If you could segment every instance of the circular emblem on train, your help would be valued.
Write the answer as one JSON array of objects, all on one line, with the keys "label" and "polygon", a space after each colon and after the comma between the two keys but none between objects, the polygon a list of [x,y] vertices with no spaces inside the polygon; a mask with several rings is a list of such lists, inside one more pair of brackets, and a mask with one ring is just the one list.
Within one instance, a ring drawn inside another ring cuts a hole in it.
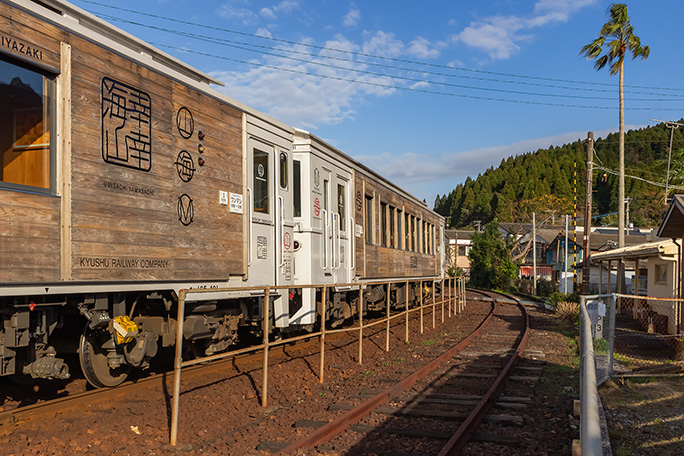
[{"label": "circular emblem on train", "polygon": [[319,216],[320,214],[321,207],[320,203],[319,198],[316,197],[314,200],[314,214],[315,216]]},{"label": "circular emblem on train", "polygon": [[283,239],[283,243],[285,250],[290,250],[291,246],[291,235],[289,232],[285,232]]},{"label": "circular emblem on train", "polygon": [[184,226],[188,226],[193,222],[194,214],[194,207],[192,198],[186,194],[182,194],[178,199],[177,207],[178,219]]},{"label": "circular emblem on train", "polygon": [[318,168],[315,168],[314,171],[314,183],[315,187],[319,187],[320,183],[320,172]]},{"label": "circular emblem on train", "polygon": [[265,169],[263,165],[264,164],[259,164],[257,168],[257,173],[260,178],[263,178],[265,173]]},{"label": "circular emblem on train", "polygon": [[194,120],[191,112],[187,107],[183,107],[178,110],[176,120],[177,128],[180,134],[183,138],[187,139],[191,137],[194,131]]},{"label": "circular emblem on train", "polygon": [[356,201],[356,209],[357,211],[361,211],[363,206],[363,199],[360,191],[357,191],[356,194],[355,203]]},{"label": "circular emblem on train", "polygon": [[196,170],[193,159],[189,152],[182,150],[178,155],[176,160],[174,164],[175,164],[178,175],[183,182],[189,182],[193,178],[195,170]]}]

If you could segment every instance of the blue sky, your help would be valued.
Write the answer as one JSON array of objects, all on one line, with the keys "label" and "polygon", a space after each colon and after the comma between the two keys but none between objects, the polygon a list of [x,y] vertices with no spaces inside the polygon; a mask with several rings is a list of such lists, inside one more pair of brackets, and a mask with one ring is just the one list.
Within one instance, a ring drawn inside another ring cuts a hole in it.
[{"label": "blue sky", "polygon": [[[499,163],[505,157],[585,138],[590,129],[598,138],[618,128],[617,78],[605,69],[597,73],[591,62],[579,56],[580,49],[597,37],[611,2],[595,0],[382,1],[300,0],[119,0],[112,9],[104,0],[72,0],[77,5],[226,83],[219,91],[293,126],[306,129],[376,170],[432,206],[436,195],[448,193],[458,184]],[[654,0],[627,2],[634,31],[652,51],[647,61],[627,59],[625,67],[625,115],[627,128],[653,124],[650,119],[676,120],[684,117],[683,64],[679,32],[684,14],[684,2]]]}]

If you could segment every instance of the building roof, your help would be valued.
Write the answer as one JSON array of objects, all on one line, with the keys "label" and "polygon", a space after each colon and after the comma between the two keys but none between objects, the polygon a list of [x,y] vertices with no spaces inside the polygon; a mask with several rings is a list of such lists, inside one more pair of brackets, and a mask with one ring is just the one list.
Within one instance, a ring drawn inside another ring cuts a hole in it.
[{"label": "building roof", "polygon": [[592,254],[591,261],[603,261],[621,259],[634,259],[657,255],[677,258],[679,248],[677,244],[671,240],[663,240],[656,242],[649,242]]},{"label": "building roof", "polygon": [[472,234],[476,232],[473,230],[462,230],[446,229],[445,232],[446,237],[450,239],[471,239]]},{"label": "building roof", "polygon": [[684,230],[684,195],[675,195],[662,223],[657,232],[657,236],[663,238],[681,238]]}]

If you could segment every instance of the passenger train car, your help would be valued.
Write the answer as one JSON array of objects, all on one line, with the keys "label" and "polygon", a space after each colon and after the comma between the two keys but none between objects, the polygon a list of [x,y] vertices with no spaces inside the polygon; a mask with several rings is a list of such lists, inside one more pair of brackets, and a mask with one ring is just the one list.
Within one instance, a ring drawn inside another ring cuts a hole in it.
[{"label": "passenger train car", "polygon": [[[63,379],[71,375],[63,354],[76,352],[86,379],[97,388],[115,386],[125,379],[131,368],[145,368],[161,347],[173,346],[180,289],[236,289],[201,301],[201,294],[188,303],[182,335],[201,356],[226,350],[246,333],[259,331],[263,298],[241,288],[276,286],[269,298],[276,332],[305,329],[315,324],[320,293],[303,285],[330,284],[325,310],[329,325],[340,324],[358,309],[359,291],[353,284],[368,283],[363,295],[369,310],[384,307],[386,290],[373,282],[405,278],[411,300],[420,294],[418,279],[443,275],[444,219],[421,202],[354,159],[307,132],[290,127],[228,97],[210,86],[222,83],[75,6],[60,0],[0,0],[0,371],[0,376],[26,375],[34,378]],[[404,305],[405,290],[396,287],[394,305]]]}]

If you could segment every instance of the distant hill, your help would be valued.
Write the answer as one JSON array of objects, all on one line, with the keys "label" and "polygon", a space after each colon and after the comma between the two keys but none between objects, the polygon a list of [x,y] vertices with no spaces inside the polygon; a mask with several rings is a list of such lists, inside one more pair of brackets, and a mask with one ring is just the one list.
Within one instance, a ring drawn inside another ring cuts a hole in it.
[{"label": "distant hill", "polygon": [[[578,218],[583,217],[586,179],[586,147],[580,141],[558,147],[553,146],[502,160],[497,168],[491,167],[475,179],[469,178],[447,195],[438,195],[433,206],[437,212],[449,218],[449,225],[453,228],[471,227],[478,222],[484,225],[496,217],[500,222],[530,222],[532,211],[537,212],[537,220],[558,219],[564,214],[573,215],[576,205]],[[658,227],[665,209],[663,202],[664,188],[645,181],[665,183],[670,135],[670,129],[662,123],[655,126],[626,132],[625,141],[626,196],[631,199],[629,206],[629,220],[637,227]],[[611,173],[618,170],[618,133],[596,140],[593,179],[593,216],[603,216],[594,220],[593,225],[617,225],[618,176]],[[684,181],[684,136],[680,128],[674,131],[670,184],[682,185]]]}]

